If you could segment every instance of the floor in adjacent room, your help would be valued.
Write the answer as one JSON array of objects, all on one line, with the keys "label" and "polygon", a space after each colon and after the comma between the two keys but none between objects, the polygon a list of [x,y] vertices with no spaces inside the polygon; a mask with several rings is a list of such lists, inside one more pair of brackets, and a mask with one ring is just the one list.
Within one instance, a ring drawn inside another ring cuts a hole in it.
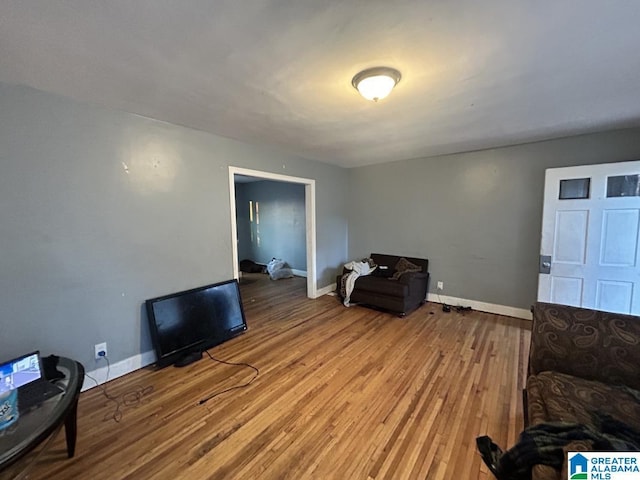
[{"label": "floor in adjacent room", "polygon": [[[108,395],[124,397],[119,423],[112,418],[116,405],[95,387],[80,396],[76,456],[67,460],[63,430],[37,463],[27,478],[40,479],[306,479],[493,479],[476,452],[475,437],[487,434],[503,447],[512,445],[523,427],[522,392],[531,322],[482,312],[444,313],[438,304],[428,303],[404,318],[358,306],[345,309],[333,295],[307,300],[305,278],[271,281],[266,274],[245,275],[241,287],[249,330],[243,335],[210,350],[211,355],[222,360],[248,363],[259,369],[259,375],[250,385],[223,393],[199,406],[199,400],[251,380],[255,372],[247,367],[223,365],[206,357],[186,368],[145,368],[105,384]],[[149,391],[137,402],[135,391]]]}]

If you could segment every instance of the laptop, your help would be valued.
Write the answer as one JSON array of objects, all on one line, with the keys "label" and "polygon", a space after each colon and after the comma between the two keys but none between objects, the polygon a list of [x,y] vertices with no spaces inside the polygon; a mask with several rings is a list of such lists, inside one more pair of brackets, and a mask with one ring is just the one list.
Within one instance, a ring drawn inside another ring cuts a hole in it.
[{"label": "laptop", "polygon": [[3,363],[0,366],[0,393],[17,389],[18,393],[18,407],[20,414],[39,404],[64,392],[64,389],[50,382],[44,378],[42,359],[38,350]]}]

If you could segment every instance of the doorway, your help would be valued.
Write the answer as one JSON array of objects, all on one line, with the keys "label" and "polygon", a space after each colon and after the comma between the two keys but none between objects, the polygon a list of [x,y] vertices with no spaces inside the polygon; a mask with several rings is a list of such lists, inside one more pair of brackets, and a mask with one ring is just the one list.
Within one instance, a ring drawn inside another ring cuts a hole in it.
[{"label": "doorway", "polygon": [[546,171],[538,289],[538,301],[548,302],[627,314],[640,315],[640,160],[616,163],[551,169]]},{"label": "doorway", "polygon": [[307,287],[307,297],[312,298],[317,298],[316,269],[316,246],[315,242],[316,234],[315,201],[315,180],[241,168],[229,166],[229,187],[230,193],[232,249],[233,272],[234,278],[239,279],[238,236],[238,229],[236,215],[236,200],[235,175],[254,177],[262,179],[301,184],[305,186],[305,215],[306,249]]}]

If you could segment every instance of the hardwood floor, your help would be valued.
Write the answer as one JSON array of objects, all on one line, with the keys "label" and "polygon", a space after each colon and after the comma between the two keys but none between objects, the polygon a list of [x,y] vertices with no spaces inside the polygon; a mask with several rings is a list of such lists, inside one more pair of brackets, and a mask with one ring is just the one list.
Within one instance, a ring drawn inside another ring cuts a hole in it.
[{"label": "hardwood floor", "polygon": [[111,418],[115,406],[97,387],[80,395],[76,457],[66,460],[63,432],[38,462],[29,479],[299,479],[303,478],[370,479],[463,479],[492,478],[475,450],[475,437],[487,434],[503,447],[512,445],[524,426],[521,395],[528,352],[530,322],[481,312],[443,313],[439,305],[429,303],[404,319],[361,307],[344,308],[335,297],[327,296],[314,300],[305,299],[305,279],[297,278],[274,282],[257,273],[242,288],[249,332],[209,351],[215,357],[229,361],[250,363],[261,370],[259,376],[247,387],[222,394],[201,405],[197,402],[208,395],[249,381],[255,373],[249,368],[219,364],[206,358],[185,368],[143,369],[106,384],[109,395],[122,395],[137,388],[154,387],[137,405],[122,406],[122,417],[118,423]]}]

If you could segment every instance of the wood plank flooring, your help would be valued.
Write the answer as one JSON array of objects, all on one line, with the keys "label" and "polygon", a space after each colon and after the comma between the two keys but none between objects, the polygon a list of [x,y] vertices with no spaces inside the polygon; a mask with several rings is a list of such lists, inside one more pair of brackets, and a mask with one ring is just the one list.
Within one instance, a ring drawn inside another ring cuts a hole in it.
[{"label": "wood plank flooring", "polygon": [[[112,419],[115,403],[106,399],[98,387],[81,394],[79,406],[78,439],[75,459],[66,459],[63,431],[39,460],[27,478],[38,479],[376,479],[461,479],[492,478],[475,450],[475,437],[488,433],[501,446],[511,446],[524,426],[521,395],[528,352],[530,322],[481,312],[443,313],[438,304],[427,304],[404,319],[361,307],[344,308],[335,297],[326,296],[313,301],[305,298],[305,279],[297,278],[271,282],[266,275],[246,275],[250,282],[241,286],[249,329],[247,333],[209,351],[216,358],[255,365],[261,373],[248,387],[229,391],[199,406],[199,401],[209,395],[249,381],[255,373],[249,368],[216,363],[207,357],[185,368],[142,369],[105,385],[110,396],[128,395],[119,423]],[[152,387],[152,391],[135,403],[135,390]]]}]

